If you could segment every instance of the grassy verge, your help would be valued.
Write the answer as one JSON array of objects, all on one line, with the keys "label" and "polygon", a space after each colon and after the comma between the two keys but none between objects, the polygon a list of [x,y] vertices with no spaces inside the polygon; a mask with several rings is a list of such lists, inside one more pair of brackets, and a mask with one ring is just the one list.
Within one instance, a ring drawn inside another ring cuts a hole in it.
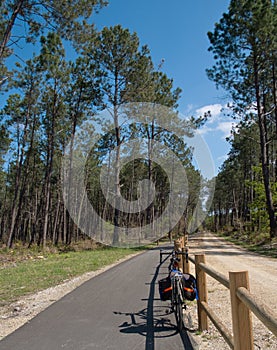
[{"label": "grassy verge", "polygon": [[139,251],[138,249],[102,248],[91,250],[73,251],[58,253],[35,253],[28,251],[18,253],[17,251],[7,252],[1,252],[0,279],[0,307],[18,299],[22,296],[27,294],[36,292],[58,284],[66,280],[82,274],[89,271],[94,271],[102,267],[113,263],[126,256]]},{"label": "grassy verge", "polygon": [[261,233],[260,234],[256,233],[249,233],[234,231],[236,232],[226,232],[216,232],[217,235],[225,239],[230,242],[242,247],[250,251],[266,256],[270,257],[277,258],[277,240],[270,241],[269,234]]}]

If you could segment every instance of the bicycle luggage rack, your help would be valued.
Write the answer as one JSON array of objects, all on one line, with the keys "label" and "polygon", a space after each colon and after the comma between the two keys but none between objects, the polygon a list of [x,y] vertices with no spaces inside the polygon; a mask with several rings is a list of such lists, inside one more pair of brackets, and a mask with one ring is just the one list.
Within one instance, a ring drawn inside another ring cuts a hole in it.
[{"label": "bicycle luggage rack", "polygon": [[160,249],[160,264],[161,264],[163,259],[163,255],[167,255],[168,257],[173,254],[173,251],[171,250],[169,251],[164,249]]},{"label": "bicycle luggage rack", "polygon": [[[174,250],[170,250],[170,251],[162,249],[160,249],[160,264],[161,264],[163,259],[163,255],[167,255],[168,257],[173,254]],[[183,252],[181,252],[175,251],[175,254],[178,255],[184,256],[186,260],[186,263],[188,263],[188,251],[187,249]]]},{"label": "bicycle luggage rack", "polygon": [[180,256],[185,257],[185,260],[187,264],[189,260],[188,255],[188,249],[186,248],[185,250],[181,252],[176,252],[175,250],[175,254],[178,255],[182,255]]}]

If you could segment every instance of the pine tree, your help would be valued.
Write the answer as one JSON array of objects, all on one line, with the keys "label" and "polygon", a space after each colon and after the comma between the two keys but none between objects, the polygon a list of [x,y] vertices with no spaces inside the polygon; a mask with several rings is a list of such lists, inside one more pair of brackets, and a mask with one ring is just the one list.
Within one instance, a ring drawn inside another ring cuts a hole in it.
[{"label": "pine tree", "polygon": [[[208,33],[211,44],[210,51],[214,52],[215,65],[207,71],[209,78],[229,92],[235,104],[234,111],[240,114],[244,121],[250,121],[258,124],[259,132],[260,154],[262,165],[266,203],[270,224],[271,237],[277,236],[277,225],[270,181],[270,169],[271,165],[270,152],[270,145],[274,142],[276,146],[276,128],[273,134],[270,133],[271,126],[276,115],[276,83],[275,79],[276,55],[276,3],[268,0],[251,1],[247,0],[233,1],[230,4],[228,13],[224,14],[220,21],[216,25],[213,33]],[[273,162],[276,168],[276,163],[273,157]]]}]

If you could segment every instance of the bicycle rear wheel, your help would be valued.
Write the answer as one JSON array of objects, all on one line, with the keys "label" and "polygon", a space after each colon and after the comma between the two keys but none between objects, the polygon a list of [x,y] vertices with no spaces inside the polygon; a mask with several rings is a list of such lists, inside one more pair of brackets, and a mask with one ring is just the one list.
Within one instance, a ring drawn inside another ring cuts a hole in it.
[{"label": "bicycle rear wheel", "polygon": [[183,304],[179,297],[179,299],[178,302],[177,302],[175,314],[177,325],[177,329],[178,327],[179,332],[181,332],[184,326],[183,319]]},{"label": "bicycle rear wheel", "polygon": [[183,319],[183,310],[184,310],[183,306],[184,304],[182,298],[180,294],[181,292],[178,287],[178,281],[175,280],[173,291],[173,298],[172,305],[175,316],[177,327],[178,331],[181,332],[184,326]]}]

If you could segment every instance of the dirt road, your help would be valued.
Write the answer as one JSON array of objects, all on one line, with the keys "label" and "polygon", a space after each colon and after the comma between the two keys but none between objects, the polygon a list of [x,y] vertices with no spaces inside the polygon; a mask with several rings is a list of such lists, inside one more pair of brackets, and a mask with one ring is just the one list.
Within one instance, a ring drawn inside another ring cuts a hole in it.
[{"label": "dirt road", "polygon": [[[189,240],[190,254],[203,252],[206,256],[206,263],[210,265],[215,269],[228,277],[228,271],[242,271],[246,270],[249,272],[250,288],[251,292],[262,299],[264,303],[268,305],[277,315],[277,259],[265,257],[247,251],[206,232],[197,234],[191,236]],[[226,325],[231,329],[231,319],[229,290],[208,276],[207,280],[209,304],[213,307],[219,317],[224,320]],[[277,339],[261,323],[254,315],[253,317],[253,323],[255,343],[255,349],[268,349],[277,350]],[[206,334],[207,342],[203,344],[203,349],[210,349],[209,345],[211,338],[217,337],[217,332],[213,331],[213,326],[210,332]],[[218,349],[228,349],[228,346],[223,343],[219,337]],[[205,339],[205,335],[201,339]]]}]

